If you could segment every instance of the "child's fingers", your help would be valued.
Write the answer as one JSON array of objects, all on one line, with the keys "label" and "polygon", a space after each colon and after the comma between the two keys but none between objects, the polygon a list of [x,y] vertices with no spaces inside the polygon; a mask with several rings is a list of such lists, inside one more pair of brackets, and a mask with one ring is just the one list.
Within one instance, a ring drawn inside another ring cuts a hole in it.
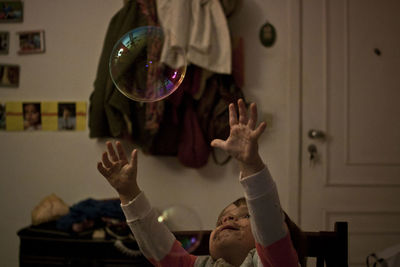
[{"label": "child's fingers", "polygon": [[258,116],[257,111],[257,107],[255,103],[252,103],[250,106],[249,111],[250,109],[250,117],[248,123],[249,128],[253,130],[254,130],[255,127],[257,122]]},{"label": "child's fingers", "polygon": [[118,161],[118,158],[113,147],[112,143],[109,141],[107,141],[106,144],[107,149],[112,161]]},{"label": "child's fingers", "polygon": [[122,145],[121,142],[117,141],[116,144],[117,149],[119,157],[120,160],[126,162],[127,162],[127,157],[124,150]]},{"label": "child's fingers", "polygon": [[248,122],[247,112],[245,104],[243,100],[244,99],[239,99],[238,102],[239,118],[239,123],[243,124],[247,124]]},{"label": "child's fingers", "polygon": [[225,141],[224,141],[220,139],[216,139],[212,140],[212,141],[210,145],[212,146],[212,147],[224,149],[225,145]]},{"label": "child's fingers", "polygon": [[265,130],[267,125],[266,122],[262,122],[254,131],[254,136],[257,140]]},{"label": "child's fingers", "polygon": [[97,164],[97,168],[100,173],[106,178],[110,177],[109,176],[109,171],[108,173],[107,168],[106,170],[101,162],[98,162]]},{"label": "child's fingers", "polygon": [[130,165],[133,166],[137,166],[137,151],[138,150],[134,149],[131,154]]},{"label": "child's fingers", "polygon": [[113,165],[109,159],[108,156],[107,152],[104,152],[102,155],[102,161],[105,167],[107,168],[111,168]]},{"label": "child's fingers", "polygon": [[237,115],[235,107],[233,103],[229,104],[229,124],[231,127],[239,122],[237,120]]}]

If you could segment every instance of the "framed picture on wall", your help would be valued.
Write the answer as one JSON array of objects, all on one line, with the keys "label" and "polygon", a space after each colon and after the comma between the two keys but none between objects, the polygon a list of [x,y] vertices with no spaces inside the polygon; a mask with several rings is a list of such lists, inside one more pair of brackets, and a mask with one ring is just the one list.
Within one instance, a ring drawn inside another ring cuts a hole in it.
[{"label": "framed picture on wall", "polygon": [[9,32],[1,31],[0,32],[0,54],[8,54],[9,48]]},{"label": "framed picture on wall", "polygon": [[43,53],[45,49],[44,46],[44,31],[42,30],[38,30],[36,31],[27,31],[19,32],[17,33],[19,38],[19,49],[18,54],[22,54]]},{"label": "framed picture on wall", "polygon": [[18,87],[19,85],[20,68],[19,65],[15,65],[1,64],[0,67],[0,87]]},{"label": "framed picture on wall", "polygon": [[58,129],[61,130],[75,130],[76,128],[76,103],[66,103],[68,102],[62,102],[58,103]]},{"label": "framed picture on wall", "polygon": [[24,102],[23,105],[23,120],[24,130],[28,131],[37,130],[41,130],[42,128],[41,104],[40,102]]},{"label": "framed picture on wall", "polygon": [[20,1],[0,1],[0,23],[9,22],[22,22],[23,18],[23,3]]}]

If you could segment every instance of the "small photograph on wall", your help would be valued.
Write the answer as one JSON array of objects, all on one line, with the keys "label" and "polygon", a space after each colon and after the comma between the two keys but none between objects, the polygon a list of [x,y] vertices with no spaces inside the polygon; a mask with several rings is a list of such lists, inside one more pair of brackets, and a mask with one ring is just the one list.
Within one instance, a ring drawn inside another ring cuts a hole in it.
[{"label": "small photograph on wall", "polygon": [[20,1],[0,1],[0,23],[15,22],[22,22],[23,18],[23,3]]},{"label": "small photograph on wall", "polygon": [[0,31],[0,54],[8,54],[9,48],[9,32]]},{"label": "small photograph on wall", "polygon": [[45,49],[44,46],[44,31],[40,30],[36,31],[29,31],[19,32],[17,33],[19,37],[19,49],[18,53],[21,54],[26,54],[43,53]]},{"label": "small photograph on wall", "polygon": [[23,120],[24,130],[29,131],[41,130],[42,129],[42,125],[41,106],[40,102],[24,102],[23,105]]},{"label": "small photograph on wall", "polygon": [[58,129],[61,130],[75,130],[76,128],[76,103],[66,103],[60,102],[58,105]]},{"label": "small photograph on wall", "polygon": [[0,64],[0,87],[18,87],[19,85],[20,68],[19,65]]},{"label": "small photograph on wall", "polygon": [[0,131],[5,130],[6,128],[6,110],[5,103],[0,103]]}]

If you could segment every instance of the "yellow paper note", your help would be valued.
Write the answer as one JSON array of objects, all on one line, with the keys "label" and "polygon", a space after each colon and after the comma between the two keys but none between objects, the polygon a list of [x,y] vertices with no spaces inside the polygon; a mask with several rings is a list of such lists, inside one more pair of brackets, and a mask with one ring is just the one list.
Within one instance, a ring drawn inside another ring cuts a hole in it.
[{"label": "yellow paper note", "polygon": [[20,131],[24,130],[23,117],[23,113],[22,102],[6,102],[6,130],[9,131]]},{"label": "yellow paper note", "polygon": [[76,102],[76,130],[83,131],[86,129],[86,124],[87,110],[87,106],[86,102]]},{"label": "yellow paper note", "polygon": [[6,124],[6,116],[5,103],[1,101],[0,102],[0,131],[3,130],[5,130]]},{"label": "yellow paper note", "polygon": [[57,102],[42,102],[42,129],[46,131],[57,131],[58,129],[58,120],[57,122],[58,114],[58,107]]}]

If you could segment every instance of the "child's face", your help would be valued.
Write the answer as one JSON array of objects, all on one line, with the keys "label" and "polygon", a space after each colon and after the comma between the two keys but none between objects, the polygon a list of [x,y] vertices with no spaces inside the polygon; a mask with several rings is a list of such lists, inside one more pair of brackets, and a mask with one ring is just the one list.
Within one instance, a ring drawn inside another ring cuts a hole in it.
[{"label": "child's face", "polygon": [[25,111],[25,119],[29,124],[30,125],[35,125],[39,123],[40,115],[39,111],[36,109],[35,105],[29,104],[24,107]]},{"label": "child's face", "polygon": [[70,111],[66,108],[64,108],[63,113],[63,118],[69,118],[70,114],[71,115]]},{"label": "child's face", "polygon": [[214,259],[223,258],[229,253],[234,253],[239,250],[248,252],[255,247],[255,241],[251,229],[248,209],[247,205],[243,204],[237,207],[235,204],[231,204],[223,211],[218,220],[216,228],[211,232],[209,245],[210,247],[210,254]]}]

